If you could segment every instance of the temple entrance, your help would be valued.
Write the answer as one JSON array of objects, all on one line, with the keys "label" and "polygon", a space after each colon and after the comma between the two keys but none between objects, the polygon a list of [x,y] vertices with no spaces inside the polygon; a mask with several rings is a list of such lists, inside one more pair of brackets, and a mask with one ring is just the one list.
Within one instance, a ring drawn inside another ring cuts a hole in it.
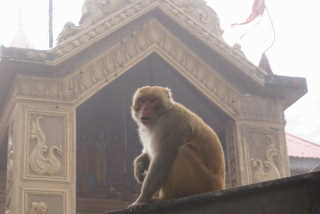
[{"label": "temple entrance", "polygon": [[[139,87],[147,85],[158,85],[171,88],[172,90],[174,99],[182,103],[199,115],[217,132],[222,142],[225,151],[226,159],[228,158],[227,143],[228,139],[227,132],[233,120],[228,116],[196,89],[157,54],[152,54],[109,85],[105,87],[92,97],[78,107],[77,112],[77,186],[78,210],[87,212],[92,211],[96,212],[125,207],[136,198],[140,188],[134,179],[132,165],[133,160],[141,151],[141,147],[136,130],[136,126],[130,115],[131,98],[135,90]],[[227,172],[230,167],[227,163]]]}]

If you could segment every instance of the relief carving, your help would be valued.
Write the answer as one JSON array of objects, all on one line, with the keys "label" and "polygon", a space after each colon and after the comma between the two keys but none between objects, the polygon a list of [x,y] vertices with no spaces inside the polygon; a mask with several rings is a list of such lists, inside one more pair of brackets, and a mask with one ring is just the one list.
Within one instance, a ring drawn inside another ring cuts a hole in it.
[{"label": "relief carving", "polygon": [[48,214],[48,207],[46,203],[44,202],[33,202],[32,201],[31,206],[30,214]]},{"label": "relief carving", "polygon": [[273,144],[271,144],[267,150],[266,153],[266,160],[260,160],[252,159],[251,161],[253,172],[253,183],[266,181],[282,177],[276,165],[275,159],[280,155]]},{"label": "relief carving", "polygon": [[41,175],[53,175],[60,171],[61,167],[61,157],[63,152],[62,149],[62,145],[56,145],[48,146],[46,136],[41,127],[40,121],[43,119],[43,116],[36,115],[32,115],[31,121],[30,134],[30,142],[33,142],[35,145],[30,155],[30,167],[36,174]]},{"label": "relief carving", "polygon": [[244,135],[245,144],[247,155],[248,167],[251,172],[249,176],[251,181],[250,183],[254,183],[266,181],[279,178],[282,176],[280,167],[285,167],[281,161],[282,157],[281,156],[279,135],[278,130],[274,129],[256,128],[246,127],[242,128]]},{"label": "relief carving", "polygon": [[[88,93],[92,93],[95,88],[100,88],[113,80],[123,73],[127,71],[129,67],[143,56],[148,51],[153,50],[166,56],[169,61],[178,66],[176,69],[188,79],[194,81],[196,85],[201,86],[209,96],[219,104],[224,105],[224,109],[236,115],[239,109],[240,94],[234,89],[210,67],[206,64],[179,40],[177,39],[156,20],[149,20],[113,46],[109,51],[83,66],[74,73],[68,76],[64,79],[57,80],[53,80],[48,84],[49,79],[43,78],[43,82],[40,78],[34,79],[21,78],[19,82],[19,89],[17,93],[25,96],[29,93],[31,96],[35,95],[44,99],[52,98],[69,102],[73,102],[84,96],[88,96]],[[39,84],[46,90],[37,90]]]}]

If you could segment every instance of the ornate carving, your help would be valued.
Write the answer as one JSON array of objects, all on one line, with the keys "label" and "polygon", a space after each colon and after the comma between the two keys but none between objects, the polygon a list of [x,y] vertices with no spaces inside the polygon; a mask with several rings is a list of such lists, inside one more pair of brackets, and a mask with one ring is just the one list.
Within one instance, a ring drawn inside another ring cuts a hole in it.
[{"label": "ornate carving", "polygon": [[62,155],[62,145],[56,146],[57,145],[48,146],[45,134],[41,128],[40,122],[43,117],[38,115],[33,115],[31,119],[30,142],[33,142],[35,145],[30,155],[30,167],[33,171],[39,175],[53,175],[57,173],[61,168],[61,160],[57,157]]},{"label": "ornate carving", "polygon": [[31,206],[30,214],[48,214],[48,207],[46,203],[44,202],[33,202],[32,201]]},{"label": "ornate carving", "polygon": [[277,151],[274,145],[275,144],[271,144],[267,150],[266,153],[266,160],[259,160],[253,159],[251,160],[253,172],[253,183],[266,181],[282,177],[277,167],[275,162],[275,158],[276,158],[280,155],[278,149]]},{"label": "ornate carving", "polygon": [[242,127],[243,138],[245,142],[246,153],[248,164],[249,170],[251,171],[250,176],[251,183],[261,182],[273,179],[280,178],[282,174],[279,167],[285,167],[281,161],[282,157],[281,156],[280,146],[279,131],[275,129],[257,128],[247,126]]},{"label": "ornate carving", "polygon": [[33,95],[48,100],[48,96],[54,98],[54,100],[73,101],[78,99],[95,90],[104,86],[119,76],[140,60],[145,54],[151,50],[157,52],[168,60],[180,72],[188,79],[196,83],[196,85],[202,86],[202,90],[219,104],[224,105],[224,109],[236,115],[239,110],[239,100],[240,95],[216,72],[198,57],[194,55],[190,49],[184,46],[182,42],[178,40],[156,20],[150,20],[111,48],[105,55],[100,56],[82,67],[76,72],[62,80],[53,80],[48,84],[49,79],[29,79],[21,78],[19,85],[18,95]]}]

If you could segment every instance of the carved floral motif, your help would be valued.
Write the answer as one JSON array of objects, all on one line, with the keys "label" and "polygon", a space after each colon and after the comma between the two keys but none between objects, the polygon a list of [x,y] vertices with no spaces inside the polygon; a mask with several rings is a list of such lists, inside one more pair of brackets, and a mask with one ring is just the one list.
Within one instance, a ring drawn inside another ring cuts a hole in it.
[{"label": "carved floral motif", "polygon": [[34,143],[35,145],[32,150],[30,156],[30,167],[33,171],[39,175],[53,175],[57,173],[61,168],[61,161],[60,157],[63,151],[61,145],[58,146],[54,145],[50,146],[47,144],[47,140],[45,134],[42,129],[40,122],[44,117],[37,115],[33,115],[31,120],[30,141]]}]

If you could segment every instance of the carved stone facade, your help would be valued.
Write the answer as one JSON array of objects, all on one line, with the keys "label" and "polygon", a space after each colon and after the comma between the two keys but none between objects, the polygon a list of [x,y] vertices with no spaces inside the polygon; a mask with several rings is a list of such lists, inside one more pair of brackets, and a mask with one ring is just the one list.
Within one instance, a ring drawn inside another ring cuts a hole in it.
[{"label": "carved stone facade", "polygon": [[265,126],[260,127],[258,126],[245,124],[241,126],[241,132],[243,137],[242,141],[245,151],[245,160],[247,168],[248,174],[248,183],[255,183],[274,179],[284,177],[288,175],[287,169],[283,167],[283,163],[287,162],[286,157],[283,157],[282,152],[281,144],[276,142],[282,142],[285,140],[281,138],[281,131],[277,128],[272,128]]},{"label": "carved stone facade", "polygon": [[[0,138],[8,133],[7,177],[6,192],[6,214],[76,214],[76,151],[76,144],[85,139],[80,138],[76,142],[77,130],[77,109],[88,101],[117,81],[121,82],[124,76],[138,68],[141,63],[147,61],[148,69],[153,70],[149,80],[137,84],[152,84],[161,72],[170,79],[173,72],[179,76],[177,87],[185,82],[204,98],[205,102],[213,106],[218,122],[212,122],[220,129],[226,155],[227,171],[227,181],[230,186],[243,185],[288,176],[288,160],[284,135],[284,110],[306,92],[305,79],[295,79],[268,75],[262,70],[246,60],[243,54],[227,45],[221,37],[222,33],[216,13],[201,0],[123,0],[119,1],[87,0],[84,7],[80,26],[69,23],[61,35],[57,47],[47,51],[2,48],[0,56]],[[119,137],[113,133],[123,129],[126,133],[129,126],[114,128],[109,126],[105,133],[114,134],[111,138],[105,134],[91,139],[111,140],[111,148],[101,148],[127,151],[128,147],[120,148]],[[111,184],[108,190],[113,200],[122,195]],[[162,60],[164,67],[158,68],[152,58],[153,54]],[[126,97],[122,93],[130,92],[115,90],[116,97]],[[119,117],[112,120],[124,120],[122,124],[129,123],[121,113]],[[106,168],[107,164],[95,161],[101,165],[95,168]],[[95,15],[92,11],[96,6],[98,10]],[[129,174],[129,170],[125,168],[123,173]],[[101,173],[110,171],[105,169]],[[223,125],[218,124],[224,120]]]},{"label": "carved stone facade", "polygon": [[74,160],[75,156],[71,142],[74,142],[73,135],[74,114],[72,108],[67,108],[56,105],[49,105],[33,102],[32,104],[28,103],[20,103],[15,105],[15,109],[12,113],[11,125],[9,131],[8,153],[7,176],[7,186],[6,213],[37,214],[52,214],[59,213],[64,214],[69,213],[76,208],[70,197],[75,193],[75,173]]}]

